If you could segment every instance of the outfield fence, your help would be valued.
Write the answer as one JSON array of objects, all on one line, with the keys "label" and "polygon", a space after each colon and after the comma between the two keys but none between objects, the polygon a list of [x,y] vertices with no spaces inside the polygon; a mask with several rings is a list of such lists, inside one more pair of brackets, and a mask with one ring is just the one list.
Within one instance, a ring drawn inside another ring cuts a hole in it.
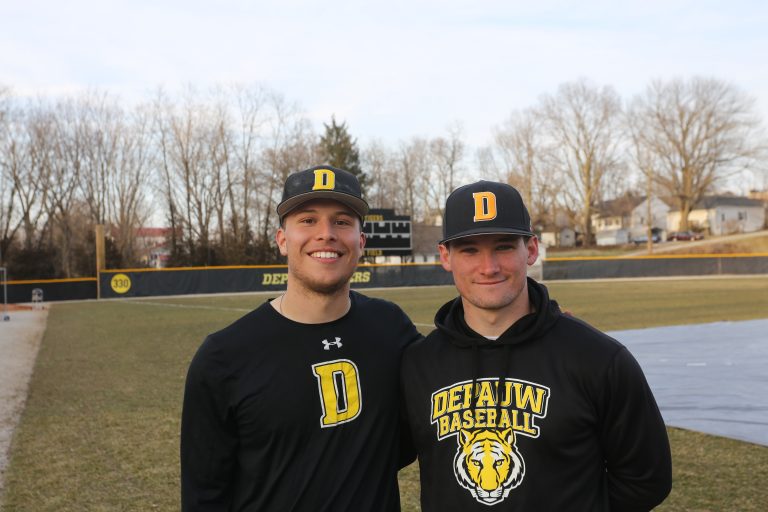
[{"label": "outfield fence", "polygon": [[[8,299],[9,303],[30,302],[33,289],[41,289],[45,301],[73,300],[103,298],[163,296],[172,295],[274,291],[284,290],[287,282],[287,265],[270,265],[266,266],[238,266],[149,269],[119,269],[100,271],[98,278],[8,281]],[[768,254],[731,254],[725,255],[706,254],[702,255],[663,255],[628,257],[552,258],[544,259],[541,277],[545,280],[723,275],[768,274]],[[414,264],[361,264],[356,270],[351,280],[353,288],[447,285],[452,284],[452,277],[437,263]]]},{"label": "outfield fence", "polygon": [[655,277],[761,274],[768,274],[768,254],[689,254],[687,255],[653,255],[630,257],[551,258],[545,259],[543,267],[543,280],[554,280],[612,278]]},{"label": "outfield fence", "polygon": [[9,280],[7,284],[8,303],[23,303],[32,302],[33,290],[40,290],[42,294],[42,301],[49,301],[78,300],[97,298],[97,280],[94,276],[87,278],[56,279],[40,280]]},{"label": "outfield fence", "polygon": [[[287,280],[287,265],[275,265],[273,266],[245,266],[160,269],[135,269],[102,271],[98,280],[102,298],[178,295],[198,293],[222,293],[264,291],[280,291],[285,289]],[[351,278],[352,288],[359,288],[437,285],[452,284],[451,276],[438,264],[427,263],[423,264],[364,264],[359,266]]]}]

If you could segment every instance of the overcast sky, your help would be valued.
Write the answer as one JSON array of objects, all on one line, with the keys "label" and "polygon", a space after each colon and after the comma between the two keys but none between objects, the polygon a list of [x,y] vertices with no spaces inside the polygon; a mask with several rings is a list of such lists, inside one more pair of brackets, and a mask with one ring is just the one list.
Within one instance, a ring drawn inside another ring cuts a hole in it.
[{"label": "overcast sky", "polygon": [[727,1],[525,1],[389,0],[385,2],[347,1],[245,0],[2,0],[0,12],[0,83],[23,95],[52,95],[93,88],[109,91],[129,102],[149,97],[159,85],[173,92],[190,83],[200,88],[225,83],[260,83],[299,104],[318,129],[333,115],[347,124],[362,146],[375,137],[389,144],[415,136],[443,136],[449,123],[462,121],[467,142],[477,146],[490,142],[492,129],[503,122],[513,110],[533,106],[542,93],[554,93],[559,84],[584,77],[599,85],[612,85],[626,101],[643,90],[650,80],[707,76],[729,81],[757,99],[757,112],[768,121],[768,2],[735,0]]}]

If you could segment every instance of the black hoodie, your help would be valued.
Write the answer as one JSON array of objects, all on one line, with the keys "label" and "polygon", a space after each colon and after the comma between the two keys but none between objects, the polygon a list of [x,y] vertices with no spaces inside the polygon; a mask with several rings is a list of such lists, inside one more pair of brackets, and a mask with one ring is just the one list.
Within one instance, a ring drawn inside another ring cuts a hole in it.
[{"label": "black hoodie", "polygon": [[528,279],[528,293],[534,312],[521,318],[496,340],[489,340],[476,333],[465,323],[460,297],[442,306],[435,318],[437,330],[405,351],[400,378],[408,422],[420,458],[422,511],[437,511],[495,510],[514,511],[558,511],[649,510],[664,500],[671,488],[671,459],[666,429],[641,369],[630,353],[620,343],[583,322],[560,312],[556,302],[549,300],[546,287]]}]

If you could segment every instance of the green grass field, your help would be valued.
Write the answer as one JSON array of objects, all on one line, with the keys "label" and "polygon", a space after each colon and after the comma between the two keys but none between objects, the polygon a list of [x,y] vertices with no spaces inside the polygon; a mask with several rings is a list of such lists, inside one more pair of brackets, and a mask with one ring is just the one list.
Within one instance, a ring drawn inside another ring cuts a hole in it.
[{"label": "green grass field", "polygon": [[[187,364],[206,334],[219,329],[264,301],[266,295],[248,295],[91,302],[54,305],[49,315],[48,326],[38,358],[26,408],[13,443],[3,510],[10,512],[153,511],[178,510],[178,438],[180,409]],[[768,317],[768,277],[742,279],[718,279],[553,283],[548,288],[563,308],[605,330]],[[723,510],[768,511],[768,448],[671,428],[675,485],[669,499],[658,510],[718,511]],[[429,287],[406,290],[376,290],[368,293],[400,303],[417,324],[430,325],[437,306],[455,295],[452,287]],[[403,510],[418,511],[418,479],[415,464],[401,473]]]}]

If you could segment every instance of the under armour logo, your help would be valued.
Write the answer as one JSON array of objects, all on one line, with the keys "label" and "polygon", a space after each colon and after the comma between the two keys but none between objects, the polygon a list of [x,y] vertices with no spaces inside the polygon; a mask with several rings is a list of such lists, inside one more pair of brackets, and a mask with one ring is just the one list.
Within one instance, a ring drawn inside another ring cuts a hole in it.
[{"label": "under armour logo", "polygon": [[337,347],[337,348],[341,348],[342,347],[341,338],[339,337],[335,337],[335,341],[330,341],[330,342],[326,339],[322,340],[322,342],[324,346],[324,350],[330,350],[330,346],[333,345]]}]

